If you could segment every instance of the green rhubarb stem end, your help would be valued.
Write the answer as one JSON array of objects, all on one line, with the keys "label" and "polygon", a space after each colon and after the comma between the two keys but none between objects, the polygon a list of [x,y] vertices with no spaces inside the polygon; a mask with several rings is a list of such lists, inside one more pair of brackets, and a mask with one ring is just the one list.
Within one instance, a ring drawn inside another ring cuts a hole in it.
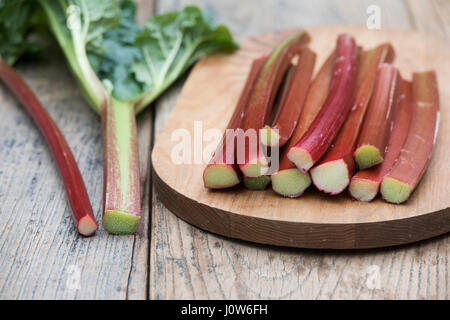
[{"label": "green rhubarb stem end", "polygon": [[138,229],[140,222],[140,216],[136,216],[128,214],[123,212],[113,211],[105,211],[102,222],[103,226],[110,234],[119,235],[127,235],[136,233]]}]

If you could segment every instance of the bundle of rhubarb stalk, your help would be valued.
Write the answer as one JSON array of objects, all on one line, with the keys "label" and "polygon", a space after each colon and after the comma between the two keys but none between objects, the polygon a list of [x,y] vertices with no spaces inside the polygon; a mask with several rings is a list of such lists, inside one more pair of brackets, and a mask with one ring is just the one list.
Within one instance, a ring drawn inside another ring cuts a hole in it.
[{"label": "bundle of rhubarb stalk", "polygon": [[204,186],[210,189],[224,189],[236,186],[243,180],[246,187],[255,190],[264,190],[271,183],[273,191],[282,196],[292,198],[300,197],[312,184],[320,191],[332,195],[338,195],[348,189],[352,198],[361,201],[372,201],[380,193],[387,202],[399,204],[406,201],[418,184],[428,165],[437,136],[439,119],[439,96],[435,71],[413,73],[411,81],[404,79],[393,63],[395,55],[393,47],[388,42],[368,49],[357,46],[355,39],[347,34],[338,36],[335,48],[313,78],[316,55],[308,46],[310,39],[307,33],[301,32],[281,42],[268,57],[264,56],[254,61],[237,105],[220,144],[203,174]]}]

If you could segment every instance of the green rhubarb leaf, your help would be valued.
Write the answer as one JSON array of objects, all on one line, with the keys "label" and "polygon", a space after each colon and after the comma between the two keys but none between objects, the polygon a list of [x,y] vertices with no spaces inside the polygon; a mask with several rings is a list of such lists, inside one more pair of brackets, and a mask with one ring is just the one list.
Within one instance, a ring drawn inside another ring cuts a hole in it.
[{"label": "green rhubarb leaf", "polygon": [[137,107],[137,112],[144,108],[161,94],[193,64],[199,59],[207,55],[218,52],[232,52],[238,48],[226,26],[214,26],[209,18],[205,16],[199,8],[192,6],[188,6],[184,10],[155,16],[148,20],[143,31],[136,39],[135,45],[142,51],[143,60],[135,62],[132,68],[136,81],[144,84],[148,89]]},{"label": "green rhubarb leaf", "polygon": [[39,0],[41,4],[50,18],[49,22],[56,33],[63,37],[65,41],[58,39],[63,47],[70,44],[74,45],[74,42],[79,41],[78,45],[82,46],[88,52],[93,52],[99,54],[103,53],[103,35],[108,31],[117,28],[119,25],[121,14],[120,4],[118,0]]},{"label": "green rhubarb leaf", "polygon": [[209,19],[196,7],[187,7],[183,10],[154,16],[147,21],[143,29],[137,25],[134,17],[136,8],[132,1],[121,1],[122,17],[118,28],[105,33],[103,37],[103,44],[104,54],[97,55],[95,59],[97,63],[96,71],[102,81],[106,80],[113,85],[112,95],[117,99],[123,101],[135,100],[139,102],[136,108],[138,112],[143,109],[163,92],[199,59],[206,55],[218,52],[232,52],[238,48],[227,28],[223,26],[214,26]]},{"label": "green rhubarb leaf", "polygon": [[90,105],[98,112],[105,94],[104,88],[93,70],[100,65],[100,59],[96,58],[103,55],[105,52],[103,41],[103,36],[106,32],[118,27],[121,15],[120,1],[116,0],[38,0],[47,17],[47,22],[50,28],[65,54],[70,66],[78,81]]},{"label": "green rhubarb leaf", "polygon": [[119,26],[121,15],[121,9],[118,1],[106,0],[98,0],[94,1],[90,0],[76,0],[68,2],[81,9],[80,14],[82,20],[83,34],[87,52],[103,52],[103,36],[106,32],[116,28]]},{"label": "green rhubarb leaf", "polygon": [[94,68],[99,77],[103,82],[107,81],[112,84],[112,95],[119,100],[124,101],[130,101],[145,90],[146,86],[144,82],[136,81],[133,73],[132,66],[143,58],[140,50],[134,46],[135,38],[142,32],[142,28],[138,26],[135,20],[136,5],[131,1],[122,1],[120,7],[122,12],[119,27],[105,33],[103,37],[103,50],[99,55],[94,52],[90,52],[90,58],[91,64],[96,65]]},{"label": "green rhubarb leaf", "polygon": [[22,55],[29,54],[33,54],[40,51],[40,47],[37,43],[30,41],[29,37],[32,30],[32,26],[34,22],[35,8],[35,3],[28,0],[4,0],[0,2],[0,54],[7,63],[11,65],[15,63]]},{"label": "green rhubarb leaf", "polygon": [[[204,15],[197,7],[189,6],[181,11],[157,15],[149,19],[143,29],[135,21],[136,5],[130,0],[38,0],[46,14],[51,29],[62,48],[88,100],[95,110],[99,111],[101,93],[105,91],[118,100],[134,104],[137,112],[142,110],[159,96],[199,59],[206,55],[218,52],[231,52],[237,49],[237,45],[234,41],[228,29],[224,26],[214,26],[209,18]],[[108,86],[99,92],[98,83]]]},{"label": "green rhubarb leaf", "polygon": [[[31,32],[37,27],[49,28],[58,42],[90,105],[98,112],[105,91],[118,100],[134,103],[138,113],[158,97],[200,58],[218,52],[232,52],[238,48],[226,26],[214,26],[211,19],[198,8],[193,6],[187,7],[181,11],[157,15],[149,19],[143,29],[135,22],[136,5],[130,0],[0,0],[0,53],[8,63],[12,64],[25,53],[37,51],[38,45],[28,40]],[[44,10],[46,20],[36,22],[32,17],[40,13],[39,6]],[[108,84],[106,90],[99,88],[102,84]]]}]

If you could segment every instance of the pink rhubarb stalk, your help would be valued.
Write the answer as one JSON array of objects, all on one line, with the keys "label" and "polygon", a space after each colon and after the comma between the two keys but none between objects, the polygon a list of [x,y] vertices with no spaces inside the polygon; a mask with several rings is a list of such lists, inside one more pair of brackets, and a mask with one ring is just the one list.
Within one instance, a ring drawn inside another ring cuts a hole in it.
[{"label": "pink rhubarb stalk", "polygon": [[304,173],[308,171],[323,156],[330,146],[346,119],[351,109],[356,79],[357,59],[357,50],[355,40],[351,37],[345,34],[339,36],[337,41],[336,56],[333,79],[330,91],[326,101],[311,126],[305,134],[288,152],[288,158]]},{"label": "pink rhubarb stalk", "polygon": [[299,197],[311,184],[309,173],[303,173],[288,159],[287,154],[290,149],[301,139],[312,123],[320,111],[328,95],[332,80],[335,57],[334,51],[327,59],[321,68],[311,84],[298,123],[292,136],[288,143],[284,148],[281,156],[278,171],[271,176],[272,184],[272,188],[276,193],[285,197],[294,198]]},{"label": "pink rhubarb stalk", "polygon": [[85,236],[92,236],[98,228],[84,183],[79,169],[72,153],[64,137],[59,129],[29,87],[17,73],[0,57],[0,77],[3,81],[16,96],[31,116],[45,138],[49,146],[61,174],[68,198],[72,211],[72,217],[79,233]]},{"label": "pink rhubarb stalk", "polygon": [[401,82],[401,77],[398,69],[389,64],[383,64],[379,69],[373,95],[361,130],[354,156],[360,170],[366,169],[379,164],[383,162],[385,154],[386,147],[389,140],[395,106],[397,105],[397,99],[399,94]]},{"label": "pink rhubarb stalk", "polygon": [[429,163],[437,136],[439,124],[439,96],[436,75],[434,71],[419,73],[414,73],[412,86],[413,108],[412,120],[407,139],[394,166],[387,176],[384,177],[381,187],[381,194],[386,201],[397,204],[405,202],[409,197],[420,181]]},{"label": "pink rhubarb stalk", "polygon": [[204,171],[203,175],[204,187],[212,189],[222,189],[232,187],[240,183],[240,172],[237,164],[236,143],[236,134],[235,130],[241,127],[242,122],[251,92],[265,62],[268,58],[264,56],[254,61],[242,92],[233,114],[227,126],[227,129],[219,145],[210,162]]},{"label": "pink rhubarb stalk", "polygon": [[[310,39],[306,32],[301,32],[283,41],[272,53],[266,62],[256,82],[249,99],[247,110],[243,120],[242,131],[238,138],[238,157],[239,167],[246,177],[258,177],[265,174],[268,169],[268,162],[260,145],[260,131],[267,122],[275,100],[277,92],[294,56],[299,52]],[[243,160],[240,155],[244,155]]]},{"label": "pink rhubarb stalk", "polygon": [[314,68],[316,58],[316,54],[307,48],[301,50],[297,63],[292,72],[289,73],[281,100],[279,109],[272,126],[266,125],[261,132],[261,141],[263,145],[274,147],[282,147],[288,142],[296,127],[305,101],[310,84]]},{"label": "pink rhubarb stalk", "polygon": [[394,55],[393,47],[389,44],[383,44],[373,49],[362,53],[358,63],[358,73],[356,87],[356,94],[354,100],[352,109],[340,132],[322,160],[311,171],[311,175],[314,185],[321,191],[334,195],[341,193],[346,189],[354,172],[355,166],[353,155],[364,118],[373,90],[378,68],[383,62],[392,62]]},{"label": "pink rhubarb stalk", "polygon": [[381,165],[365,170],[361,170],[352,177],[349,189],[350,193],[354,199],[367,202],[371,201],[375,198],[379,191],[382,180],[389,172],[395,163],[407,138],[411,122],[412,110],[411,83],[407,81],[402,81],[400,95],[398,101],[398,106],[395,111],[394,122],[394,126],[392,130],[385,157],[385,159]]}]

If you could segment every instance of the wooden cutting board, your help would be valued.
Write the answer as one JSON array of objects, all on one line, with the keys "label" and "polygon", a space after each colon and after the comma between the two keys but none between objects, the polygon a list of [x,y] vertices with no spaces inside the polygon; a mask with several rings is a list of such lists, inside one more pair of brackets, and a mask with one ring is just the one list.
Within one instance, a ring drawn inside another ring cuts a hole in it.
[{"label": "wooden cutting board", "polygon": [[388,40],[394,45],[397,56],[395,62],[405,79],[411,79],[412,72],[436,69],[438,78],[441,104],[441,122],[437,143],[429,168],[417,189],[407,203],[400,205],[389,204],[379,199],[371,203],[352,201],[347,193],[332,197],[321,194],[312,187],[300,198],[288,199],[275,195],[271,188],[265,191],[249,191],[242,187],[221,191],[211,191],[204,188],[202,178],[203,169],[210,158],[208,153],[203,164],[175,164],[170,155],[180,140],[172,135],[176,130],[184,129],[194,138],[194,121],[202,121],[203,132],[211,128],[224,129],[233,111],[249,70],[252,59],[269,52],[283,39],[299,30],[283,31],[261,35],[240,41],[241,49],[233,55],[218,55],[204,59],[194,67],[170,116],[153,150],[152,157],[155,185],[160,199],[170,210],[182,219],[202,229],[225,236],[265,244],[306,248],[328,248],[343,249],[384,247],[414,242],[450,232],[450,86],[450,47],[447,40],[403,30],[370,30],[356,27],[328,26],[306,29],[312,37],[311,47],[317,54],[316,71],[334,47],[337,35],[346,32],[354,36],[359,44],[368,49]]}]

